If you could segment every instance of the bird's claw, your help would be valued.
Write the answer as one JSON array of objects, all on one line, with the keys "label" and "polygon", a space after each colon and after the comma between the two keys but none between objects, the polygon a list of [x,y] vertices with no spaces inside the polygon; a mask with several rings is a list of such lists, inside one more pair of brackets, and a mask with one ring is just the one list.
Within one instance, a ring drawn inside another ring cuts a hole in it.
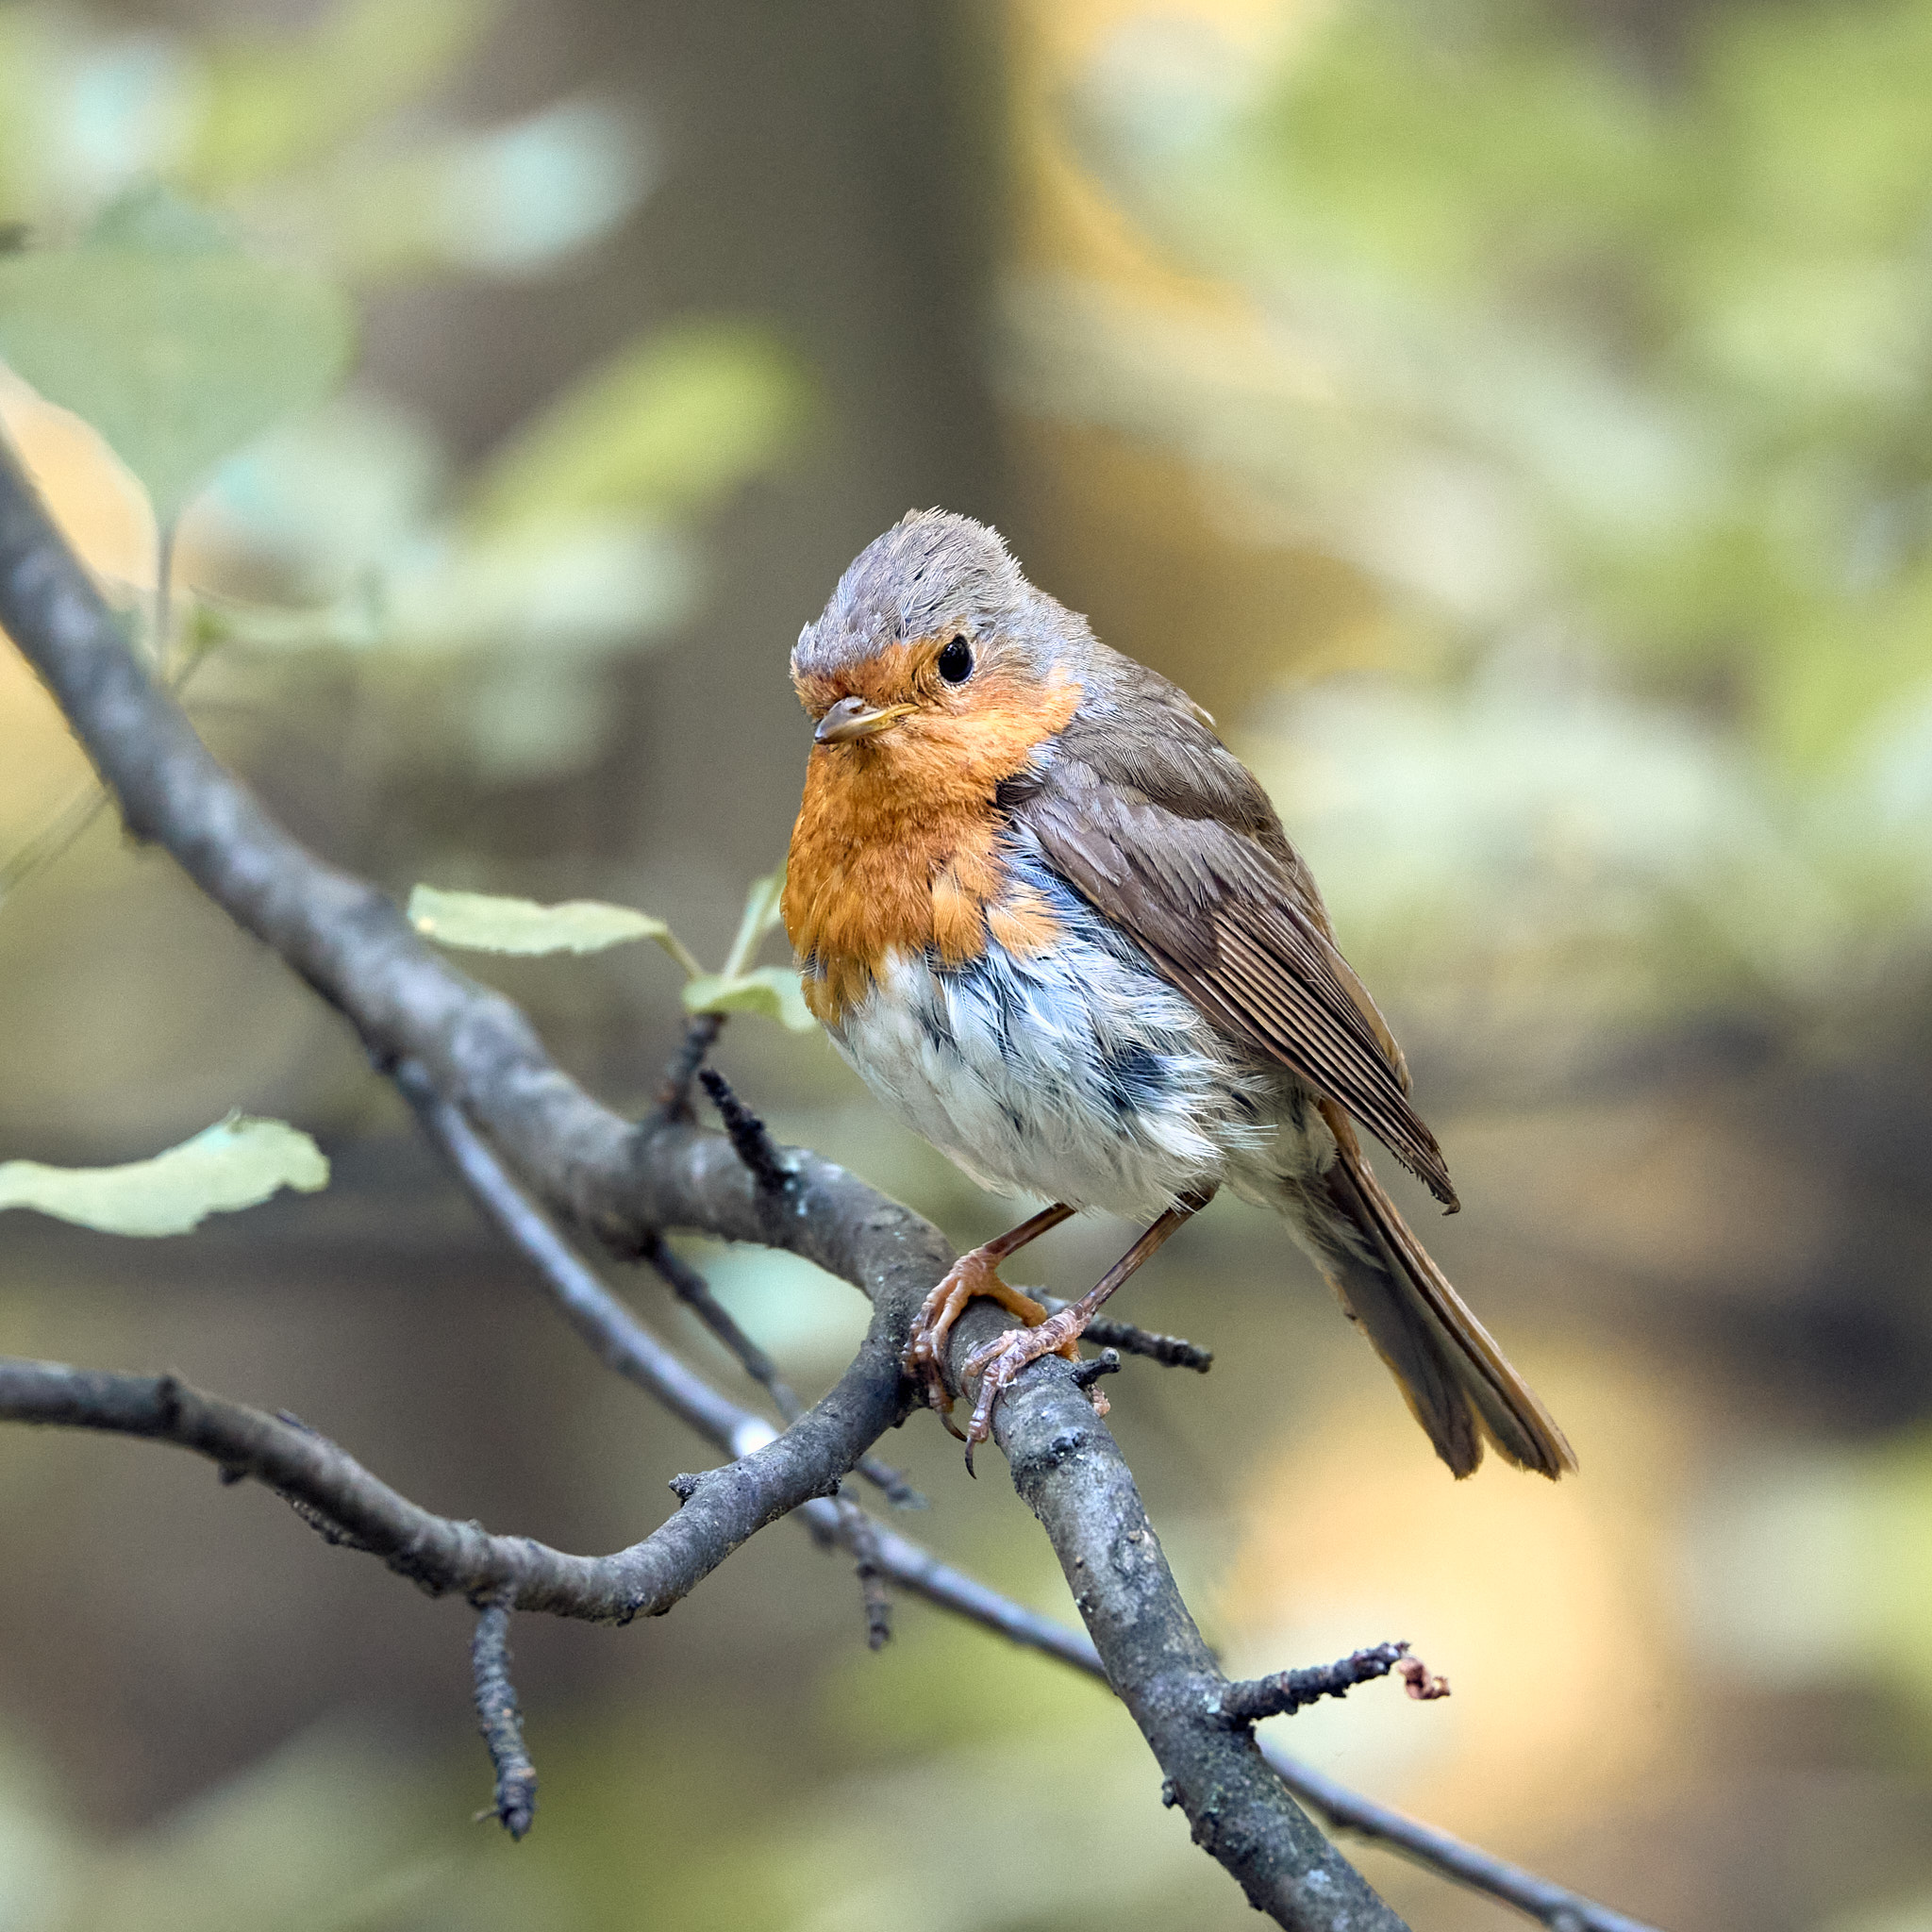
[{"label": "bird's claw", "polygon": [[925,1298],[912,1325],[902,1359],[902,1370],[918,1383],[924,1404],[936,1411],[950,1434],[968,1444],[968,1469],[972,1468],[972,1449],[975,1441],[984,1440],[985,1428],[975,1440],[961,1431],[952,1418],[954,1397],[946,1385],[941,1363],[953,1325],[973,1299],[982,1297],[996,1300],[1005,1310],[1030,1324],[1046,1320],[1045,1309],[1036,1301],[1000,1280],[996,1261],[981,1249],[961,1256]]},{"label": "bird's claw", "polygon": [[1026,1366],[1055,1352],[1072,1360],[1079,1360],[1078,1337],[1085,1324],[1072,1318],[1073,1310],[1064,1310],[1032,1326],[1006,1331],[975,1348],[962,1366],[963,1379],[978,1378],[979,1386],[973,1413],[965,1432],[967,1468],[972,1473],[974,1450],[990,1437],[993,1411],[998,1398]]}]

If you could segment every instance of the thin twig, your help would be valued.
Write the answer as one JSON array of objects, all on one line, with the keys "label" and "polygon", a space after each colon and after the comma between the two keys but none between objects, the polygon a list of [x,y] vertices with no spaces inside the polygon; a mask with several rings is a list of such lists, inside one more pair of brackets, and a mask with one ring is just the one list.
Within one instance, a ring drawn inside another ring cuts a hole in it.
[{"label": "thin twig", "polygon": [[1109,1347],[1097,1357],[1083,1360],[1074,1367],[1071,1378],[1075,1387],[1091,1391],[1100,1378],[1119,1373],[1123,1366],[1118,1349]]},{"label": "thin twig", "polygon": [[1097,1385],[1103,1377],[1119,1373],[1122,1367],[1121,1356],[1117,1349],[1110,1347],[1104,1350],[1098,1357],[1082,1360],[1074,1366],[1070,1378],[1074,1385],[1086,1392],[1090,1403],[1097,1415],[1105,1417],[1110,1413],[1110,1400]]},{"label": "thin twig", "polygon": [[66,852],[87,831],[111,802],[111,794],[99,784],[92,781],[61,805],[40,829],[0,865],[0,904],[4,904],[31,876]]},{"label": "thin twig", "polygon": [[475,1704],[480,1731],[489,1752],[495,1774],[492,1810],[478,1815],[494,1815],[513,1840],[521,1840],[533,1824],[538,1783],[535,1769],[525,1748],[521,1712],[509,1671],[510,1655],[508,1642],[510,1610],[505,1606],[492,1603],[480,1609],[472,1643],[472,1663]]},{"label": "thin twig", "polygon": [[1270,1737],[1257,1739],[1265,1758],[1298,1799],[1321,1814],[1332,1827],[1391,1850],[1435,1874],[1506,1903],[1557,1932],[1659,1932],[1657,1928],[1601,1904],[1470,1844],[1439,1828],[1369,1798],[1290,1755]]},{"label": "thin twig", "polygon": [[666,1119],[688,1120],[691,1117],[691,1088],[699,1070],[722,1030],[726,1016],[720,1014],[698,1014],[687,1021],[678,1049],[667,1066],[656,1103],[659,1114]]},{"label": "thin twig", "polygon": [[[1082,1339],[1097,1346],[1116,1348],[1123,1354],[1149,1359],[1165,1366],[1183,1367],[1206,1374],[1215,1359],[1211,1351],[1180,1337],[1151,1331],[1120,1320],[1102,1317],[1088,1323]],[[1066,1300],[1035,1291],[1035,1295],[1052,1314],[1061,1312],[1070,1305]]]},{"label": "thin twig", "polygon": [[151,649],[158,675],[165,681],[172,677],[172,650],[174,621],[172,591],[178,520],[172,517],[158,525],[157,532],[156,579],[152,611],[153,635]]},{"label": "thin twig", "polygon": [[1430,1702],[1449,1695],[1446,1680],[1430,1674],[1419,1660],[1409,1656],[1409,1644],[1401,1641],[1365,1647],[1332,1664],[1287,1670],[1259,1678],[1230,1683],[1221,1693],[1220,1713],[1229,1723],[1250,1724],[1271,1716],[1289,1714],[1326,1697],[1342,1698],[1352,1688],[1399,1671],[1412,1698]]},{"label": "thin twig", "polygon": [[700,1067],[697,1076],[718,1110],[734,1150],[765,1194],[781,1193],[791,1185],[792,1175],[770,1136],[761,1118],[741,1103],[724,1075],[713,1067]]},{"label": "thin twig", "polygon": [[868,1647],[876,1653],[891,1637],[891,1607],[874,1524],[848,1490],[841,1488],[837,1503],[849,1549],[853,1554],[865,1615]]},{"label": "thin twig", "polygon": [[406,1059],[391,1069],[391,1077],[435,1144],[442,1151],[485,1218],[537,1267],[540,1279],[563,1316],[607,1367],[640,1387],[713,1441],[736,1456],[773,1439],[777,1433],[769,1423],[732,1404],[655,1340],[509,1179],[501,1163],[455,1104],[441,1098],[420,1062]]},{"label": "thin twig", "polygon": [[[678,1298],[736,1359],[748,1377],[763,1389],[781,1419],[789,1424],[804,1407],[799,1398],[780,1375],[774,1361],[718,1300],[702,1273],[659,1237],[655,1237],[641,1248],[640,1258],[656,1270]],[[870,1453],[858,1465],[859,1474],[883,1491],[890,1505],[897,1508],[924,1509],[927,1502],[903,1472]]]},{"label": "thin twig", "polygon": [[[31,878],[62,857],[113,803],[113,793],[97,779],[91,779],[52,814],[31,837],[0,864],[0,907]],[[190,658],[174,675],[169,688],[180,694],[212,652],[205,651]]]},{"label": "thin twig", "polygon": [[730,1353],[749,1378],[764,1390],[782,1419],[788,1423],[803,1410],[799,1398],[780,1375],[773,1359],[743,1329],[717,1299],[701,1273],[659,1237],[655,1237],[641,1250],[640,1258],[654,1269],[673,1291],[676,1297]]}]

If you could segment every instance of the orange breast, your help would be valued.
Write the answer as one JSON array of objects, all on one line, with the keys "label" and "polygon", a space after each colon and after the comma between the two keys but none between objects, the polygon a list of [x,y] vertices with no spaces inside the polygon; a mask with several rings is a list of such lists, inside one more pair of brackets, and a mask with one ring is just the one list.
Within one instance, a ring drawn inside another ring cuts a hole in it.
[{"label": "orange breast", "polygon": [[829,1024],[865,993],[889,953],[931,948],[946,965],[963,964],[981,956],[991,937],[1016,953],[1035,952],[1051,942],[1057,928],[1040,895],[1011,883],[1000,855],[996,786],[1024,770],[1037,745],[1064,727],[1077,707],[1081,689],[1067,679],[1006,688],[990,678],[968,712],[921,711],[871,740],[813,748],[790,852],[782,910],[788,933],[799,957],[817,960],[820,974],[806,976],[806,996],[819,1019]]}]

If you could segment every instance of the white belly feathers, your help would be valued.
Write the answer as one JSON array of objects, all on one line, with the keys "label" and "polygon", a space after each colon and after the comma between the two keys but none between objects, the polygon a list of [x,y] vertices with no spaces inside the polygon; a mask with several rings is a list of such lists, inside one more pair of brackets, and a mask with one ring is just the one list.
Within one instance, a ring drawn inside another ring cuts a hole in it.
[{"label": "white belly feathers", "polygon": [[922,951],[894,953],[865,997],[847,1008],[832,1036],[884,1107],[990,1188],[1148,1219],[1187,1191],[1229,1179],[1241,1192],[1269,1191],[1264,1177],[1303,1169],[1316,1154],[1302,1132],[1305,1111],[1291,1079],[1241,1061],[1195,1008],[1058,880],[1049,874],[1028,881],[1047,892],[1061,937],[1041,956],[1020,959],[992,942],[975,962],[948,968]]}]

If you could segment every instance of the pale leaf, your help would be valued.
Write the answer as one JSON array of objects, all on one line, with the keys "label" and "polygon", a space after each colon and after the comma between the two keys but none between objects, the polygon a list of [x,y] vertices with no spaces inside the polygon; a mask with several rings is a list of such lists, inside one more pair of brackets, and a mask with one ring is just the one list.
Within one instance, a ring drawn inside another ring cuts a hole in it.
[{"label": "pale leaf", "polygon": [[325,1188],[330,1175],[326,1160],[308,1135],[281,1122],[236,1114],[154,1158],[123,1165],[99,1168],[59,1168],[24,1159],[0,1163],[0,1208],[25,1208],[102,1231],[130,1236],[156,1237],[190,1232],[209,1213],[233,1211],[261,1203],[284,1186],[306,1193]]},{"label": "pale leaf", "polygon": [[690,1014],[753,1012],[775,1021],[794,1031],[809,1031],[817,1024],[806,1004],[796,970],[770,966],[739,975],[707,974],[691,979],[683,990],[684,1008]]}]

